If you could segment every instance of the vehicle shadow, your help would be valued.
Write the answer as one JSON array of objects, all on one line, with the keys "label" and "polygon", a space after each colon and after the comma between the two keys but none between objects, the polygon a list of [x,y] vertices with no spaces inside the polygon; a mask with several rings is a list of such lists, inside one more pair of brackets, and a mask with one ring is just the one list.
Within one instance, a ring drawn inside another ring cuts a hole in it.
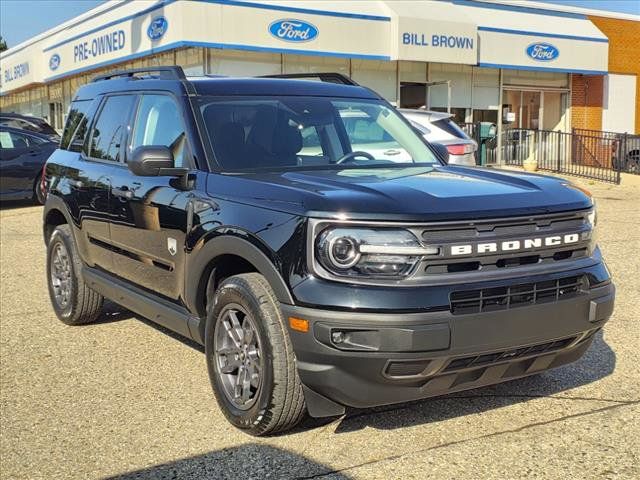
[{"label": "vehicle shadow", "polygon": [[0,202],[0,210],[2,211],[9,210],[13,210],[21,208],[34,207],[39,207],[43,206],[37,203],[32,200],[4,200]]},{"label": "vehicle shadow", "polygon": [[231,479],[308,479],[330,474],[332,479],[339,480],[349,480],[349,476],[333,471],[330,467],[320,464],[305,457],[270,445],[251,443],[210,452],[202,455],[178,460],[135,471],[129,472],[106,478],[105,480],[127,480],[214,479],[218,480]]},{"label": "vehicle shadow", "polygon": [[615,367],[616,355],[603,338],[601,330],[594,337],[593,344],[579,361],[565,366],[536,375],[490,386],[412,402],[368,409],[350,411],[340,421],[334,433],[357,431],[367,427],[385,430],[438,422],[452,418],[481,413],[491,410],[546,397],[554,396],[571,389],[597,381],[611,374]]},{"label": "vehicle shadow", "polygon": [[[438,422],[452,418],[475,414],[532,400],[556,395],[568,390],[597,381],[611,374],[615,370],[616,358],[615,353],[605,341],[601,330],[594,335],[593,343],[582,358],[576,362],[547,372],[490,386],[422,400],[367,409],[348,409],[347,414],[340,419],[332,418],[307,418],[289,434],[320,427],[337,420],[336,434],[355,431],[369,427],[385,430]],[[103,313],[96,323],[107,323],[134,318],[196,350],[204,354],[204,347],[193,341],[151,321],[133,313],[114,303],[107,302]]]},{"label": "vehicle shadow", "polygon": [[155,329],[168,336],[180,342],[189,347],[204,353],[204,347],[190,339],[174,332],[152,321],[134,313],[119,305],[106,299],[101,313],[97,320],[93,322],[93,325],[107,324],[126,320],[135,319],[150,327]]}]

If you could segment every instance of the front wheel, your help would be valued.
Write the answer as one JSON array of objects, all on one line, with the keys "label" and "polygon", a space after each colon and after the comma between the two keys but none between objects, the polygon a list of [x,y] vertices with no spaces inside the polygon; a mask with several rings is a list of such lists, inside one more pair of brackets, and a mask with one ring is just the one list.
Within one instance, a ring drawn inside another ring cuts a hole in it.
[{"label": "front wheel", "polygon": [[216,399],[226,418],[235,426],[254,436],[270,434],[291,429],[305,416],[306,410],[302,388],[296,369],[293,351],[277,300],[265,278],[257,272],[233,276],[225,280],[217,290],[208,314],[205,336],[206,359],[210,378]]}]

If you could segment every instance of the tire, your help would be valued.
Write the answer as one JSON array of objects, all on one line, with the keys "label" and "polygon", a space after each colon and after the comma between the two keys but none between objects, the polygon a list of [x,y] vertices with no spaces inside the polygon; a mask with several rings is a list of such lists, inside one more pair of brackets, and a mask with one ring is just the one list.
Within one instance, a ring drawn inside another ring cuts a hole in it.
[{"label": "tire", "polygon": [[[264,277],[256,273],[248,273],[231,277],[222,282],[209,304],[205,334],[205,352],[210,379],[217,402],[230,423],[249,434],[258,436],[282,432],[293,428],[305,417],[306,409],[301,382],[298,376],[292,345],[275,295]],[[238,379],[242,379],[242,387],[237,391]]]},{"label": "tire", "polygon": [[86,285],[82,275],[82,262],[79,257],[69,225],[64,224],[55,228],[47,246],[47,276],[49,293],[53,308],[58,318],[67,325],[80,325],[93,322],[100,314],[103,303],[103,297]]}]

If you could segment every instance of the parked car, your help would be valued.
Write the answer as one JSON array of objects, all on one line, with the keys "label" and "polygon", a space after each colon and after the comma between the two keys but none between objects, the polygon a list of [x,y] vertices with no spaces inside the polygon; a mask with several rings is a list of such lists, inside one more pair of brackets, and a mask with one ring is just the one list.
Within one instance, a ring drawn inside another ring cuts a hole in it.
[{"label": "parked car", "polygon": [[49,136],[33,132],[8,127],[0,126],[0,200],[16,200],[32,198],[39,203],[44,203],[44,196],[41,186],[41,179],[43,167],[49,156],[56,150],[58,143],[51,140]]},{"label": "parked car", "polygon": [[0,112],[0,126],[8,127],[25,130],[45,135],[52,141],[56,142],[60,141],[60,137],[53,127],[50,125],[43,119],[36,117],[23,115],[15,113]]},{"label": "parked car", "polygon": [[453,115],[446,113],[425,110],[403,109],[398,109],[424,137],[427,141],[432,142],[440,143],[446,146],[449,153],[449,162],[456,165],[475,166],[476,164],[475,153],[478,147],[477,142],[469,137],[452,119]]},{"label": "parked car", "polygon": [[[62,322],[75,326],[98,319],[105,297],[203,345],[212,387],[221,410],[232,424],[255,436],[291,429],[307,413],[316,417],[343,415],[347,406],[361,408],[420,399],[535,374],[580,359],[613,311],[614,287],[595,240],[596,216],[593,200],[584,190],[554,177],[449,165],[384,98],[342,76],[343,84],[275,78],[187,78],[178,66],[107,74],[80,88],[73,100],[60,148],[48,159],[44,175],[48,192],[43,219],[49,292],[54,311]],[[382,157],[376,139],[404,153]],[[355,118],[368,124],[348,126]]]}]

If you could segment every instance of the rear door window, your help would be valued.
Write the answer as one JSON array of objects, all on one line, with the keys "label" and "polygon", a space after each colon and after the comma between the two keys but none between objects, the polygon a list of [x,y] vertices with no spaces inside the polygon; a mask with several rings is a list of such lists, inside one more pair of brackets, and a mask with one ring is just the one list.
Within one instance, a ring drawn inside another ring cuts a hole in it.
[{"label": "rear door window", "polygon": [[453,136],[457,138],[466,139],[469,137],[467,135],[455,122],[448,118],[443,118],[432,122],[433,125]]},{"label": "rear door window", "polygon": [[119,162],[120,160],[121,143],[125,140],[125,132],[133,105],[136,97],[132,95],[109,96],[104,100],[96,121],[91,132],[89,148],[89,157],[94,159]]},{"label": "rear door window", "polygon": [[91,101],[89,100],[85,100],[81,101],[74,101],[71,105],[67,119],[66,125],[65,125],[62,138],[60,148],[64,149],[68,149],[74,134],[81,123],[86,123],[86,117]]},{"label": "rear door window", "polygon": [[0,148],[5,149],[25,149],[29,147],[38,143],[37,141],[33,140],[33,138],[27,135],[17,133],[8,131],[0,131]]}]

